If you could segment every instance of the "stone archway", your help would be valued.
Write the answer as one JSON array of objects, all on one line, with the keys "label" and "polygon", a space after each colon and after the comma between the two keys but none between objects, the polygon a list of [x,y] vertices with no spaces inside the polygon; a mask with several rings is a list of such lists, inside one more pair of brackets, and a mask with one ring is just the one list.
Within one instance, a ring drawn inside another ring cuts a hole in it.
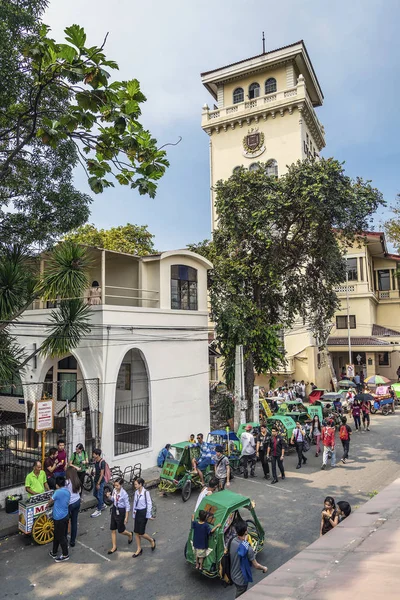
[{"label": "stone archway", "polygon": [[115,396],[114,421],[114,456],[125,454],[150,447],[150,408],[149,381],[147,365],[141,351],[135,348],[128,351],[123,358],[117,377]]}]

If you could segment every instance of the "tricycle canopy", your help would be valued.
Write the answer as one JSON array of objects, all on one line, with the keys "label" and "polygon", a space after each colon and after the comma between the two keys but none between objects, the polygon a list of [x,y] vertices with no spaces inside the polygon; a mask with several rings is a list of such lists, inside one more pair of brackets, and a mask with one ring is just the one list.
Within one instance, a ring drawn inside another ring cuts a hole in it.
[{"label": "tricycle canopy", "polygon": [[278,429],[278,433],[282,436],[287,443],[290,441],[293,431],[295,428],[295,422],[292,417],[288,416],[280,415],[275,415],[274,417],[270,417],[267,421],[267,428],[271,431],[272,427],[276,427]]},{"label": "tricycle canopy", "polygon": [[[201,502],[195,514],[196,519],[200,510],[205,510],[207,514],[207,521],[212,528],[221,522],[221,525],[209,539],[209,554],[204,560],[202,573],[209,577],[217,577],[219,573],[219,564],[230,539],[236,535],[234,524],[239,520],[247,522],[249,535],[248,539],[256,554],[263,548],[265,533],[257,517],[254,506],[250,498],[228,490],[224,490],[206,497]],[[187,562],[194,565],[196,561],[192,543],[193,537],[193,529],[191,528],[185,548],[185,555]]]},{"label": "tricycle canopy", "polygon": [[238,428],[237,435],[237,436],[240,441],[240,438],[243,432],[244,432],[247,425],[251,425],[253,428],[258,428],[260,427],[260,423],[258,422],[250,422],[246,423],[241,423]]}]

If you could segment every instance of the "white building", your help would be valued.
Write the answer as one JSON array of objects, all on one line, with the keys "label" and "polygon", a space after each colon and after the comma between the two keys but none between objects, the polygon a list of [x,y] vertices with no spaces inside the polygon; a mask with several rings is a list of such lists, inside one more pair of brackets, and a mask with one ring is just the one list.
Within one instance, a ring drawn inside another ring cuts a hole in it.
[{"label": "white building", "polygon": [[[45,393],[55,399],[55,432],[52,443],[72,418],[66,418],[67,410],[78,413],[72,440],[74,444],[80,441],[90,446],[100,444],[108,462],[123,467],[141,462],[143,469],[155,465],[158,452],[166,444],[188,439],[189,433],[209,432],[209,395],[207,284],[207,271],[213,265],[204,258],[187,250],[170,251],[140,258],[135,256],[90,247],[91,260],[90,281],[98,281],[101,292],[100,305],[92,306],[91,331],[70,356],[55,360],[38,357],[31,360],[22,376],[23,401],[19,385],[9,397],[4,392],[0,396],[0,408],[16,413],[23,411],[29,413],[33,403]],[[25,313],[15,330],[20,344],[30,353],[43,341],[45,333],[43,325],[48,321],[53,305],[39,301]],[[38,441],[34,431],[33,410],[31,410],[25,434],[25,447],[34,448]],[[79,413],[86,416],[86,435],[79,419]]]}]

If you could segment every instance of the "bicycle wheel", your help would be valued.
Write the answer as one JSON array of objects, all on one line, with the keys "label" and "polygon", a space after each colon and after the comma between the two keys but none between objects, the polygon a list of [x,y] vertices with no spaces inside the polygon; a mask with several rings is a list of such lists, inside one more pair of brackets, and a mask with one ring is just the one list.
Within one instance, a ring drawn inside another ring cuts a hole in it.
[{"label": "bicycle wheel", "polygon": [[91,492],[93,488],[93,478],[90,474],[86,473],[85,474],[83,482],[83,489],[88,492]]}]

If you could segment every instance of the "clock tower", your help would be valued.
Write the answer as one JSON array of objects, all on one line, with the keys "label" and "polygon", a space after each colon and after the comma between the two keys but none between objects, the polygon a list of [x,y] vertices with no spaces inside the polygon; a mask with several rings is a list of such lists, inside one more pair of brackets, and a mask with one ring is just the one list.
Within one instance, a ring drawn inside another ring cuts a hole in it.
[{"label": "clock tower", "polygon": [[[212,109],[205,103],[202,113],[202,128],[209,135],[210,155],[210,181],[212,188],[219,179],[228,179],[234,170],[241,167],[256,169],[259,162],[266,163],[271,176],[279,176],[285,173],[289,164],[308,157],[316,157],[325,145],[324,129],[317,117],[315,109],[323,104],[323,95],[303,40],[299,42],[201,74],[202,82],[213,98],[215,103]],[[211,191],[212,217],[212,231],[216,226],[217,216],[215,212],[214,195]]]}]

